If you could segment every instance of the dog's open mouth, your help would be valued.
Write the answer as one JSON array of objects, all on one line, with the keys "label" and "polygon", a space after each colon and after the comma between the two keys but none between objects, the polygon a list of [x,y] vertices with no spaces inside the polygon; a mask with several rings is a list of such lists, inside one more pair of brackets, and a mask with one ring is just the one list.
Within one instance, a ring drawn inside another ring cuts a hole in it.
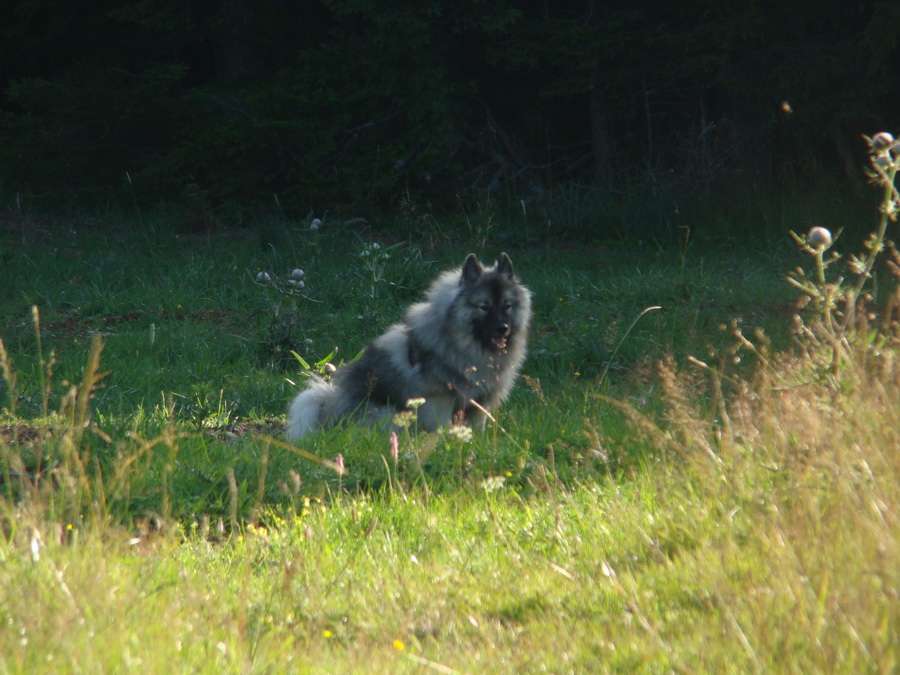
[{"label": "dog's open mouth", "polygon": [[504,336],[495,336],[491,339],[491,343],[499,350],[505,349],[507,345],[507,338]]}]

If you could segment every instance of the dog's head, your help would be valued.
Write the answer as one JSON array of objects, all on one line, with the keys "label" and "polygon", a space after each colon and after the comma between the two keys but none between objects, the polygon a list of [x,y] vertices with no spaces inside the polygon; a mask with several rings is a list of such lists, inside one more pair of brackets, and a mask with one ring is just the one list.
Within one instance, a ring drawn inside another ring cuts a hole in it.
[{"label": "dog's head", "polygon": [[515,276],[511,260],[506,253],[502,253],[494,265],[486,268],[479,262],[474,254],[469,254],[462,268],[460,282],[461,290],[467,305],[473,333],[483,347],[490,350],[505,351],[509,341],[527,326],[530,304],[527,290],[520,284]]}]

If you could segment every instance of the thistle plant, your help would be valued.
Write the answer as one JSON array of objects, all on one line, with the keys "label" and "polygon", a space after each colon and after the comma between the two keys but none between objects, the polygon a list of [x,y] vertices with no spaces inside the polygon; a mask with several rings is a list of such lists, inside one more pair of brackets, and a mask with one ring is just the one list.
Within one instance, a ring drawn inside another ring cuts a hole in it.
[{"label": "thistle plant", "polygon": [[270,275],[267,271],[259,271],[255,277],[256,284],[263,289],[264,297],[262,307],[256,314],[266,314],[270,319],[266,336],[262,341],[262,347],[265,355],[276,363],[287,364],[292,362],[291,353],[305,351],[304,347],[309,345],[311,341],[298,336],[295,329],[301,322],[303,303],[315,301],[305,293],[305,271],[300,268],[296,268],[285,278]]},{"label": "thistle plant", "polygon": [[372,299],[376,298],[378,287],[386,281],[385,275],[386,265],[391,256],[389,251],[397,245],[383,249],[378,242],[372,242],[370,243],[364,243],[359,255],[363,275],[367,280],[369,284],[369,295]]},{"label": "thistle plant", "polygon": [[881,132],[870,138],[866,137],[869,147],[870,168],[868,174],[873,183],[883,190],[879,208],[880,214],[878,226],[865,241],[863,254],[850,256],[846,268],[852,280],[848,281],[843,275],[829,275],[828,270],[842,257],[832,249],[836,239],[826,227],[813,226],[806,235],[791,234],[801,250],[813,256],[815,271],[814,277],[807,276],[801,267],[788,274],[788,281],[803,293],[816,315],[812,328],[800,327],[808,334],[824,339],[831,353],[831,369],[835,374],[839,371],[841,362],[851,360],[851,344],[855,338],[858,314],[865,302],[873,299],[876,285],[873,270],[880,255],[889,244],[886,238],[889,223],[896,222],[900,208],[900,197],[895,182],[900,160],[900,142],[887,132]]}]

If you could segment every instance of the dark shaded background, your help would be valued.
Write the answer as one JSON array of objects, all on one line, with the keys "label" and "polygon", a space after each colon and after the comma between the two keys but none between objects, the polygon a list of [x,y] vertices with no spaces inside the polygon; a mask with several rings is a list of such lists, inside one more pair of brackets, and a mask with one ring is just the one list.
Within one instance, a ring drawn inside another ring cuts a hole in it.
[{"label": "dark shaded background", "polygon": [[864,147],[860,134],[897,128],[900,2],[633,0],[629,2],[506,0],[205,0],[96,0],[92,2],[29,0],[2,3],[3,56],[0,60],[0,194],[9,208],[87,209],[167,201],[220,220],[236,219],[252,205],[276,203],[285,213],[338,212],[347,217],[395,210],[401,201],[423,203],[436,210],[456,208],[459,201],[520,204],[523,209],[642,193],[649,200],[695,199],[703,203],[764,190],[861,190]]}]

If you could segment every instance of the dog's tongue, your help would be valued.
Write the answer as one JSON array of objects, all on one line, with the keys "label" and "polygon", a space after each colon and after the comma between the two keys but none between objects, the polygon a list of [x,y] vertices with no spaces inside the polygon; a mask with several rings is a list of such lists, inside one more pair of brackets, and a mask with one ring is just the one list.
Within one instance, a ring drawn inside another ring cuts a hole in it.
[{"label": "dog's tongue", "polygon": [[506,348],[506,338],[502,336],[496,336],[492,338],[492,343],[496,348],[501,349]]}]

